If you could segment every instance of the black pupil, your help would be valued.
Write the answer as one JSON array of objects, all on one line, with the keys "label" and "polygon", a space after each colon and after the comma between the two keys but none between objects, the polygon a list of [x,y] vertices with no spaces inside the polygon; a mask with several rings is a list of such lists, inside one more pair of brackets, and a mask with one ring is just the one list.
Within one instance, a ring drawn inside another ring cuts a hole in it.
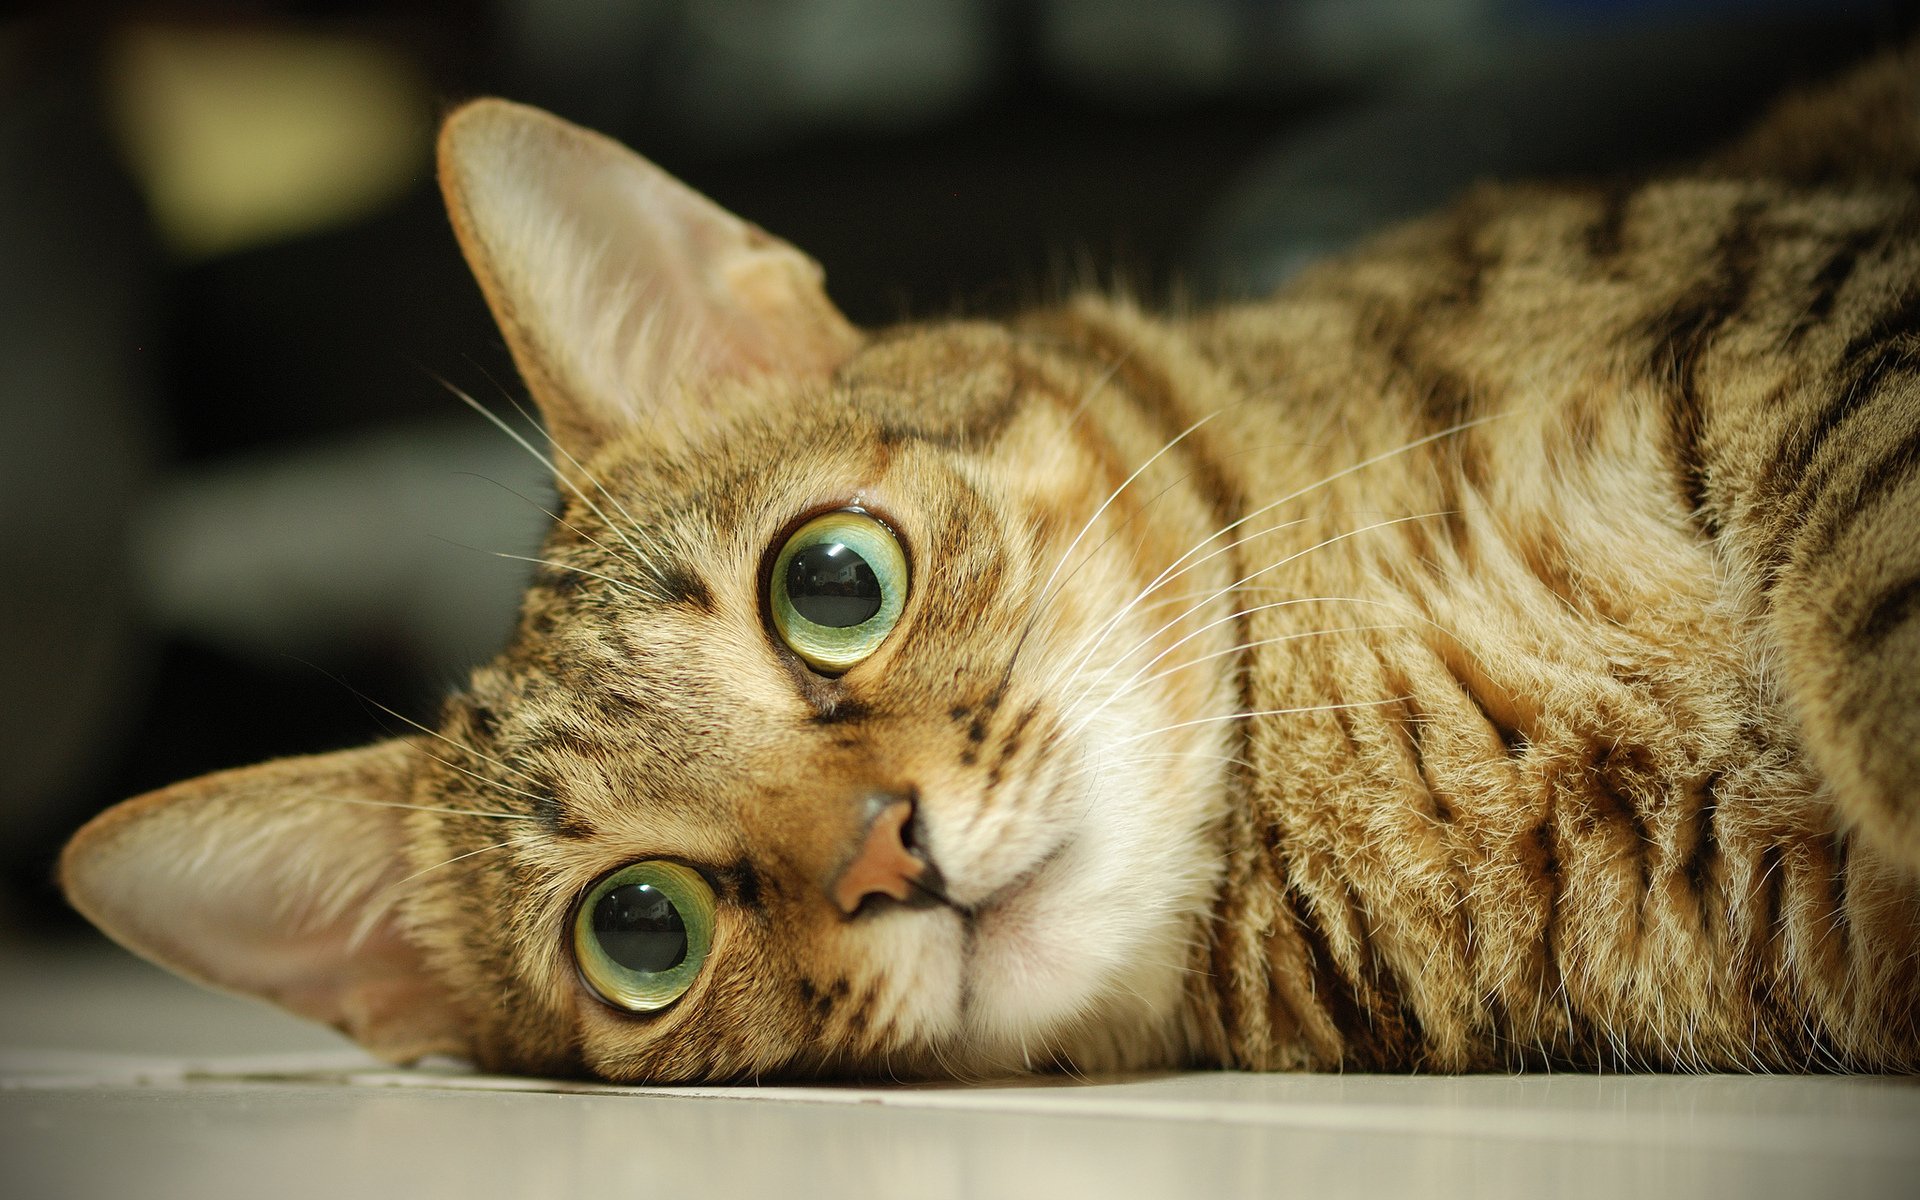
[{"label": "black pupil", "polygon": [[786,584],[788,596],[795,610],[813,624],[833,628],[847,628],[861,625],[879,611],[883,600],[880,585],[870,564],[852,548],[837,542],[822,542],[796,552],[788,562]]},{"label": "black pupil", "polygon": [[633,883],[612,888],[596,902],[592,915],[592,930],[603,951],[617,964],[634,972],[655,973],[671,969],[685,959],[687,944],[685,924],[672,902],[660,891],[649,884]]}]

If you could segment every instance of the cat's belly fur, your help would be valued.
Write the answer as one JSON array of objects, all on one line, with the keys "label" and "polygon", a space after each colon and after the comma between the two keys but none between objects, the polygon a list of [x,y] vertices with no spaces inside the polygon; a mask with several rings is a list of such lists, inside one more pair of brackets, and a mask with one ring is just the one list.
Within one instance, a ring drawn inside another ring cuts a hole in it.
[{"label": "cat's belly fur", "polygon": [[[1608,528],[1602,512],[1487,507],[1465,494],[1457,515],[1354,535],[1378,547],[1295,575],[1307,594],[1375,599],[1402,627],[1324,636],[1311,655],[1278,655],[1248,671],[1247,706],[1259,710],[1358,705],[1254,722],[1222,928],[1246,929],[1255,910],[1263,938],[1221,941],[1215,976],[1240,981],[1264,975],[1271,1030],[1228,1040],[1231,1060],[1461,1069],[1571,1063],[1627,1068],[1813,1066],[1889,1061],[1873,1034],[1910,1020],[1914,979],[1902,962],[1915,944],[1913,890],[1850,848],[1773,684],[1758,623],[1718,573],[1709,546],[1675,527]],[[1381,621],[1332,603],[1252,614],[1251,641]],[[1340,504],[1306,538],[1309,546],[1362,522]],[[1235,950],[1280,968],[1251,975]]]},{"label": "cat's belly fur", "polygon": [[[1257,711],[1355,705],[1252,722],[1221,930],[1262,929],[1257,939],[1220,938],[1209,971],[1241,985],[1240,1014],[1265,991],[1263,1018],[1222,1025],[1227,1061],[1462,1068],[1574,1063],[1627,1068],[1798,1068],[1911,1061],[1919,908],[1912,883],[1844,834],[1782,696],[1758,607],[1671,495],[1631,400],[1601,419],[1584,465],[1563,445],[1563,412],[1515,413],[1484,469],[1526,478],[1525,461],[1551,464],[1555,487],[1532,490],[1469,477],[1457,454],[1408,470],[1362,472],[1333,486],[1307,522],[1248,544],[1242,575],[1290,558],[1267,582],[1299,595],[1355,598],[1250,612],[1244,706]],[[1393,448],[1351,446],[1352,462]]]}]

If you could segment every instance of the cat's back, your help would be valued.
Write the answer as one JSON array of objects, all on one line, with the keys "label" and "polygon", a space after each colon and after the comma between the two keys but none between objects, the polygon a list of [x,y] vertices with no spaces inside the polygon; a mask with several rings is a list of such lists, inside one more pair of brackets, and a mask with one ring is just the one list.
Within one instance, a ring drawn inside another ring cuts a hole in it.
[{"label": "cat's back", "polygon": [[[1246,722],[1242,798],[1208,971],[1220,982],[1216,1053],[1230,1063],[1472,1066],[1549,1062],[1726,1068],[1913,1065],[1920,1057],[1920,897],[1920,783],[1913,747],[1920,744],[1920,216],[1914,59],[1892,58],[1823,96],[1794,101],[1706,170],[1611,186],[1483,187],[1449,211],[1306,276],[1278,297],[1196,319],[1175,335],[1136,330],[1135,388],[1169,387],[1190,415],[1221,409],[1193,438],[1214,471],[1248,656],[1240,682]],[[1079,318],[1124,343],[1131,314],[1089,307]]]}]

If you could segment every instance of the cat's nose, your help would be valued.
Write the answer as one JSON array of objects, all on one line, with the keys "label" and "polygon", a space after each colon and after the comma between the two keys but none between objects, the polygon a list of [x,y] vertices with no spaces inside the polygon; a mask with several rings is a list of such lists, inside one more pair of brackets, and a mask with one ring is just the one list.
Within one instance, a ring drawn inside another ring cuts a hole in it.
[{"label": "cat's nose", "polygon": [[890,901],[913,907],[949,903],[941,873],[922,844],[916,818],[916,800],[912,794],[877,790],[863,798],[863,831],[851,859],[828,881],[827,892],[832,902],[849,918],[866,907]]}]

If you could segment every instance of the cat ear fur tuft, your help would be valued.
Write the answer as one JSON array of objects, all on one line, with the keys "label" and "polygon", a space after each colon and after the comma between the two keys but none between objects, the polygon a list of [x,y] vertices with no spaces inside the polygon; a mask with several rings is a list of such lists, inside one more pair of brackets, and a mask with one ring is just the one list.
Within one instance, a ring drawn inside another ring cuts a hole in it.
[{"label": "cat ear fur tuft", "polygon": [[211,774],[129,800],[96,817],[73,838],[62,854],[59,877],[71,904],[122,945],[171,970],[218,989],[259,997],[339,1029],[383,1058],[404,1063],[429,1054],[467,1055],[466,1021],[401,929],[395,906],[408,873],[401,819],[417,749],[404,739],[333,754],[287,759]]},{"label": "cat ear fur tuft", "polygon": [[699,405],[715,381],[773,374],[802,379],[828,375],[858,348],[862,337],[826,298],[820,267],[793,247],[728,213],[621,144],[532,108],[495,99],[470,101],[447,118],[438,142],[439,177],[456,235],[551,433],[564,449],[578,458],[623,429]]}]

